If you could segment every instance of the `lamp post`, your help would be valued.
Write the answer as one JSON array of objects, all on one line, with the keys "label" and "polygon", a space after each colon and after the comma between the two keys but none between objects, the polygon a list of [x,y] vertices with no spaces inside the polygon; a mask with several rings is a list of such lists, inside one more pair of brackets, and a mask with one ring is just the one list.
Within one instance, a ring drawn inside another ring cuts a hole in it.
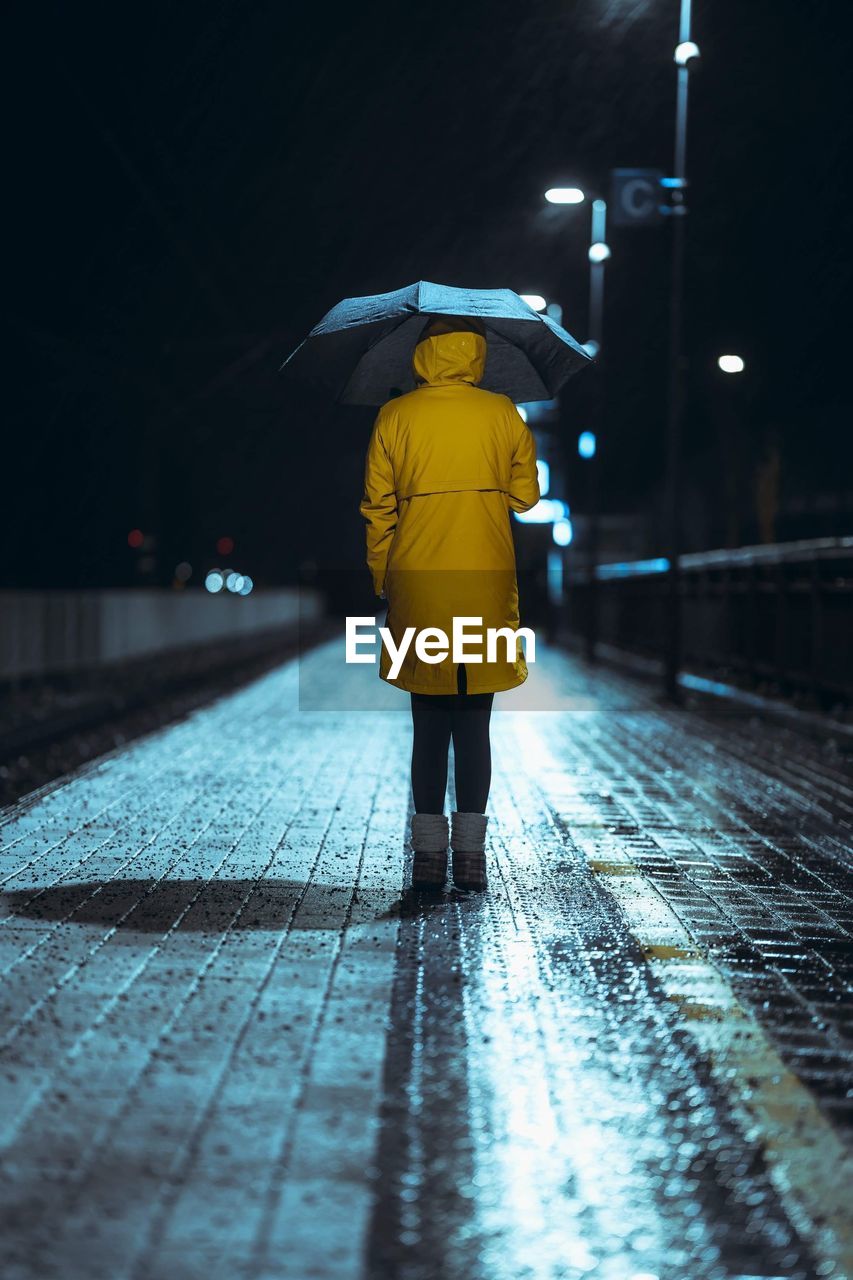
[{"label": "lamp post", "polygon": [[[589,313],[588,320],[589,338],[585,346],[591,356],[596,359],[601,351],[603,328],[604,284],[604,266],[611,256],[611,251],[606,241],[607,202],[601,198],[594,198],[591,207],[591,231],[588,252],[590,272]],[[545,194],[545,198],[549,203],[558,204],[578,205],[585,201],[587,195],[579,188],[550,188]],[[537,295],[522,295],[538,310],[544,309],[545,300]]]},{"label": "lamp post", "polygon": [[678,44],[673,55],[677,69],[677,88],[673,175],[665,184],[671,189],[672,242],[671,246],[669,366],[665,498],[665,512],[668,567],[667,580],[667,615],[664,669],[664,692],[669,699],[677,702],[680,698],[679,675],[682,646],[681,587],[679,567],[681,548],[681,510],[682,426],[684,402],[684,379],[682,337],[682,322],[686,205],[683,198],[687,186],[686,159],[690,64],[699,57],[699,49],[691,39],[691,0],[681,0]]},{"label": "lamp post", "polygon": [[[598,367],[592,386],[592,412],[593,431],[583,434],[594,441],[599,434],[603,416],[602,360],[605,266],[612,253],[606,241],[607,207],[605,199],[595,198],[592,202],[588,259],[590,266],[587,352],[595,359]],[[585,633],[585,655],[589,662],[596,660],[598,627],[597,570],[599,531],[599,495],[597,451],[594,446],[591,452],[580,451],[587,462],[588,544],[587,565],[587,609]],[[579,204],[586,198],[581,188],[552,188],[544,194],[547,201],[557,204]]]},{"label": "lamp post", "polygon": [[743,430],[743,376],[746,364],[742,356],[729,352],[718,355],[716,362],[716,376],[712,384],[710,405],[718,446],[725,461],[723,476],[722,508],[724,515],[721,545],[732,549],[743,541],[743,521],[746,514],[745,491],[751,458]]},{"label": "lamp post", "polygon": [[[611,255],[606,240],[607,205],[603,199],[595,199],[592,204],[591,239],[588,255],[590,264],[589,337],[588,347],[598,362],[590,388],[593,401],[591,414],[593,427],[591,434],[594,441],[601,431],[604,416],[603,349],[603,322],[605,266]],[[599,467],[596,448],[594,444],[591,451],[582,453],[587,459],[589,507],[589,526],[586,642],[585,647],[587,662],[595,662],[597,654],[598,624],[598,592],[597,569],[599,554],[599,526],[600,522]]]},{"label": "lamp post", "polygon": [[589,328],[589,337],[588,348],[592,343],[595,349],[592,353],[596,358],[601,350],[603,334],[604,278],[604,268],[611,255],[610,249],[606,242],[606,229],[607,207],[606,200],[596,199],[592,201],[591,236],[588,257],[590,263]]}]

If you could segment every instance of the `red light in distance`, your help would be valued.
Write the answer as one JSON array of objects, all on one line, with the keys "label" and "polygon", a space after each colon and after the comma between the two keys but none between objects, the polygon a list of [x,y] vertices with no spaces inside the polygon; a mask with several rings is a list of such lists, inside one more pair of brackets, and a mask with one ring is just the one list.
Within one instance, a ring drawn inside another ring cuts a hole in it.
[{"label": "red light in distance", "polygon": [[143,532],[139,529],[132,529],[128,534],[127,539],[128,545],[132,548],[136,549],[142,546],[144,539]]},{"label": "red light in distance", "polygon": [[221,555],[226,556],[232,553],[234,549],[234,539],[228,536],[223,536],[218,539],[216,545],[217,552]]}]

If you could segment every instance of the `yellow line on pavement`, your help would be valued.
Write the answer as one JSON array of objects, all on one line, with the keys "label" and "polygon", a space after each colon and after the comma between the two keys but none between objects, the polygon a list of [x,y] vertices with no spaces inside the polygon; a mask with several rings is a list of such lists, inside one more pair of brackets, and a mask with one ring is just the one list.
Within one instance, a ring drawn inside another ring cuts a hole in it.
[{"label": "yellow line on pavement", "polygon": [[627,862],[590,860],[589,864],[591,868],[596,874],[605,875],[623,876],[630,875],[642,875],[640,869]]},{"label": "yellow line on pavement", "polygon": [[679,917],[635,864],[588,860],[589,866],[619,905],[651,969],[668,999],[676,1006],[694,1040],[707,1057],[715,1079],[722,1088],[745,1135],[762,1146],[769,1176],[793,1227],[809,1241],[825,1275],[835,1280],[850,1280],[853,1275],[853,1225],[850,1208],[850,1189],[853,1184],[853,1158],[816,1104],[812,1094],[785,1064],[759,1022],[737,999],[724,974],[701,949]]}]

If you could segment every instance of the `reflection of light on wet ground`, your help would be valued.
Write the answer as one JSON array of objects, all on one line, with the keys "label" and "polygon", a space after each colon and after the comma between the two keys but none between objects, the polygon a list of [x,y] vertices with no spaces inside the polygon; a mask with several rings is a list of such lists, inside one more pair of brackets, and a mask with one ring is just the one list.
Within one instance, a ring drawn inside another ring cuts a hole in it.
[{"label": "reflection of light on wet ground", "polygon": [[[843,1026],[850,950],[838,833],[820,825],[843,775],[822,757],[761,771],[762,740],[661,710],[641,691],[544,650],[540,675],[559,716],[500,699],[495,719],[489,894],[402,895],[411,725],[405,695],[379,681],[374,667],[345,669],[328,645],[154,736],[139,740],[18,810],[3,826],[2,1006],[13,1054],[2,1063],[7,1104],[0,1127],[14,1166],[0,1256],[22,1280],[67,1272],[97,1279],[200,1273],[212,1280],[304,1280],[311,1275],[360,1280],[816,1280],[853,1275],[842,1251],[851,1176],[828,1109],[846,1103],[834,1036]],[[298,707],[299,685],[307,677],[318,695],[313,712]],[[813,1094],[797,1078],[817,1062]],[[792,1024],[806,1050],[790,1057]]]},{"label": "reflection of light on wet ground", "polygon": [[[548,989],[543,982],[537,945],[524,928],[502,950],[503,964],[483,966],[476,998],[480,1006],[479,1047],[472,1087],[481,1089],[489,1099],[488,1119],[479,1134],[477,1181],[487,1245],[487,1274],[501,1280],[527,1275],[533,1280],[589,1275],[625,1280],[645,1260],[673,1254],[674,1242],[667,1238],[643,1177],[648,1164],[666,1153],[654,1131],[647,1128],[648,1108],[627,1082],[589,1059],[598,1013],[594,1006],[562,1007],[557,1018]],[[642,1137],[642,1147],[631,1152],[631,1138]]]},{"label": "reflection of light on wet ground", "polygon": [[567,656],[547,646],[541,639],[537,638],[535,663],[530,665],[528,681],[516,688],[500,695],[496,703],[496,709],[501,712],[559,712],[573,714],[588,714],[598,711],[599,705],[593,677],[576,676],[570,685],[565,679]]},{"label": "reflection of light on wet ground", "polygon": [[[537,945],[549,933],[547,914],[535,912],[537,934],[525,933],[525,911],[512,912],[519,931],[500,972],[484,966],[483,979],[519,989],[516,998],[493,1016],[480,1063],[489,1063],[491,1106],[503,1115],[505,1149],[490,1162],[505,1191],[496,1203],[514,1211],[495,1260],[499,1275],[524,1274],[541,1280],[592,1273],[601,1278],[666,1274],[732,1276],[730,1269],[714,1269],[720,1252],[690,1191],[699,1184],[685,1174],[702,1150],[719,1150],[722,1143],[713,1109],[695,1085],[680,1139],[661,1120],[668,1109],[682,1110],[667,1094],[668,1063],[663,1052],[654,1084],[643,1088],[629,1065],[641,1062],[642,1046],[628,1015],[621,1058],[598,1059],[590,1044],[606,1045],[609,1028],[600,1006],[591,1006],[573,1027],[573,1014],[551,998],[552,984],[544,983]],[[608,831],[594,802],[611,798],[608,791],[589,794],[589,777],[571,772],[558,739],[544,731],[541,717],[521,715],[496,722],[496,748],[511,797],[497,816],[512,859],[501,877],[512,905],[520,867],[542,870],[541,849],[528,842],[518,817],[535,797],[579,839],[585,831],[597,855],[585,860],[619,905],[665,998],[672,1003],[711,1069],[747,1142],[759,1144],[768,1162],[769,1177],[791,1221],[822,1257],[815,1275],[847,1275],[849,1230],[848,1161],[841,1143],[797,1078],[784,1067],[766,1034],[740,1004],[721,971],[706,957],[654,886],[633,863],[624,839]],[[559,1045],[558,1089],[549,1093],[527,1074],[548,1063],[548,1045]],[[616,981],[603,997],[625,1013],[646,994],[638,982],[633,993],[620,993]],[[693,858],[681,852],[680,863],[692,874],[719,874],[698,852]],[[743,1198],[760,1212],[772,1194],[758,1187]],[[584,1206],[575,1220],[560,1200]],[[679,1156],[682,1176],[672,1178],[673,1152]],[[521,1012],[526,994],[536,1013]],[[589,1036],[589,1018],[601,1028]]]}]

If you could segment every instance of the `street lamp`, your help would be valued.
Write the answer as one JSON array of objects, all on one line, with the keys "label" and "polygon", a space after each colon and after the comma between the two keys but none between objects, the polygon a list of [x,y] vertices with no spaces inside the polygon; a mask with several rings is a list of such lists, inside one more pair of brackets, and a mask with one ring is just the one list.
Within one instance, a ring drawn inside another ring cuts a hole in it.
[{"label": "street lamp", "polygon": [[607,205],[605,200],[598,198],[592,201],[591,235],[588,257],[590,264],[590,295],[588,328],[590,343],[595,343],[596,355],[600,354],[602,343],[604,288],[604,266],[611,256],[611,251],[606,242],[606,229]]},{"label": "street lamp", "polygon": [[545,198],[549,203],[560,204],[579,204],[584,202],[585,194],[581,189],[573,187],[566,188],[551,188],[545,192]]},{"label": "street lamp", "polygon": [[745,365],[744,360],[740,356],[733,354],[725,354],[718,357],[717,364],[721,371],[728,374],[735,374],[743,372]]},{"label": "street lamp", "polygon": [[[590,265],[590,297],[588,326],[589,338],[584,345],[589,355],[594,358],[601,352],[604,287],[604,266],[611,256],[611,250],[606,241],[607,202],[603,199],[594,197],[591,208],[591,230],[588,257]],[[582,189],[574,187],[552,188],[545,192],[546,201],[556,204],[582,204],[587,197]],[[535,304],[529,300],[537,295],[520,295],[531,305]]]},{"label": "street lamp", "polygon": [[700,51],[698,45],[691,40],[683,40],[676,48],[674,54],[674,60],[680,66],[687,66],[692,61],[698,60],[700,56]]},{"label": "street lamp", "polygon": [[[588,335],[584,348],[591,358],[598,360],[598,374],[592,386],[593,401],[592,412],[594,424],[598,425],[603,415],[600,355],[602,351],[605,267],[612,254],[606,240],[607,218],[607,202],[601,198],[594,198],[591,203],[590,241],[587,254],[590,267]],[[588,552],[586,654],[588,661],[595,661],[597,638],[597,586],[596,573],[598,554],[599,512],[597,465],[592,460],[595,453],[595,433],[587,432],[582,436],[592,442],[592,451],[584,455],[591,465],[587,468],[588,530]],[[552,188],[544,194],[550,203],[579,204],[585,200],[585,193],[579,188]]]},{"label": "street lamp", "polygon": [[679,557],[681,549],[681,488],[682,423],[684,403],[684,378],[682,340],[682,313],[684,273],[686,205],[683,198],[687,186],[686,161],[689,82],[690,70],[699,57],[699,49],[691,38],[691,0],[680,0],[679,39],[673,56],[677,69],[677,85],[673,177],[665,181],[671,193],[672,245],[668,402],[665,497],[667,533],[668,582],[664,685],[666,696],[675,703],[681,699],[678,678],[681,661],[682,631]]}]

